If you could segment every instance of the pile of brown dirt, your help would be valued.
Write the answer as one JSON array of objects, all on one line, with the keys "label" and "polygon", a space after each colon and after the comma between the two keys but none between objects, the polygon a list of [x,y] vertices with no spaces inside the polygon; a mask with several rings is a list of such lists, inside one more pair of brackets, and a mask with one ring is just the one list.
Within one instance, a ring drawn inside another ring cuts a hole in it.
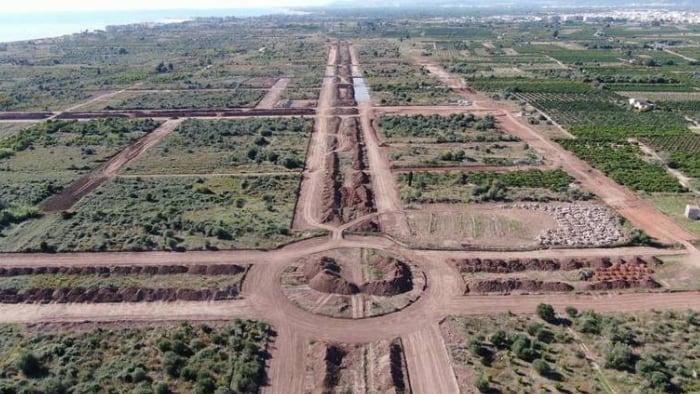
[{"label": "pile of brown dirt", "polygon": [[381,272],[383,277],[381,280],[373,281],[358,285],[344,278],[341,265],[331,258],[326,256],[322,256],[306,261],[302,267],[302,272],[309,287],[320,292],[345,295],[352,295],[360,293],[378,296],[393,296],[413,290],[413,279],[411,270],[408,264],[391,257],[381,256],[372,257],[371,263]]},{"label": "pile of brown dirt", "polygon": [[376,256],[370,263],[375,265],[383,274],[383,279],[366,283],[362,287],[362,293],[377,296],[393,296],[413,290],[413,285],[412,274],[410,268],[406,263],[390,257],[380,256]]},{"label": "pile of brown dirt", "polygon": [[194,265],[190,266],[180,265],[162,265],[140,266],[72,266],[68,267],[42,266],[34,267],[0,268],[0,277],[8,277],[28,275],[53,274],[72,275],[100,275],[104,276],[115,275],[173,275],[177,274],[206,275],[212,276],[217,275],[236,275],[246,270],[245,267],[233,264],[215,264],[211,265]]},{"label": "pile of brown dirt", "polygon": [[313,289],[320,292],[333,294],[350,295],[358,294],[360,291],[357,285],[348,281],[341,276],[341,267],[333,259],[324,256],[306,263],[303,268],[304,275],[309,286]]},{"label": "pile of brown dirt", "polygon": [[595,270],[594,275],[594,279],[600,281],[616,281],[620,280],[634,282],[641,281],[645,281],[650,278],[654,271],[645,260],[638,257],[633,257],[631,258],[619,258],[613,261],[611,265],[607,267],[600,267]]},{"label": "pile of brown dirt", "polygon": [[149,302],[162,301],[171,302],[180,300],[185,301],[209,301],[235,299],[240,294],[236,286],[229,286],[219,289],[212,289],[198,290],[175,288],[162,288],[158,289],[148,288],[119,288],[114,286],[98,288],[38,288],[28,289],[20,293],[16,289],[0,290],[0,303],[108,303],[131,302]]},{"label": "pile of brown dirt", "polygon": [[620,279],[588,283],[582,288],[585,290],[606,290],[629,289],[633,288],[656,289],[660,288],[662,286],[651,278],[645,278],[647,279],[633,280]]},{"label": "pile of brown dirt", "polygon": [[603,257],[571,258],[555,259],[511,259],[507,260],[499,259],[483,259],[477,258],[455,259],[450,259],[448,262],[456,267],[460,272],[465,273],[487,272],[492,273],[507,273],[527,271],[555,271],[559,270],[570,271],[586,268],[593,269],[604,269],[617,264],[621,264],[634,263],[642,265],[659,264],[660,262],[656,257],[647,257],[633,256],[617,258]]},{"label": "pile of brown dirt", "polygon": [[467,284],[466,293],[509,293],[514,291],[525,292],[568,292],[574,290],[574,287],[566,283],[560,282],[547,282],[525,279],[510,278],[508,279],[497,279],[475,280]]}]

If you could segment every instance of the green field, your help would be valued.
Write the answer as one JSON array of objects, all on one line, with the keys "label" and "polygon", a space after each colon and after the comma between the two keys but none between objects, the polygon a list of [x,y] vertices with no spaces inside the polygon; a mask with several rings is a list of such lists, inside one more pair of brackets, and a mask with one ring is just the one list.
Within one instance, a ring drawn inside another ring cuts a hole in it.
[{"label": "green field", "polygon": [[[569,317],[562,311],[555,311],[571,323],[571,328],[558,324],[549,323],[536,316],[497,315],[483,316],[451,316],[442,324],[443,334],[462,390],[472,390],[474,386],[481,392],[578,392],[636,392],[653,393],[694,392],[699,389],[697,379],[693,378],[698,348],[699,329],[698,318],[694,312],[671,311],[606,315],[572,310]],[[593,365],[593,360],[601,368],[598,372]]]},{"label": "green field", "polygon": [[0,325],[0,391],[7,393],[39,392],[44,393],[87,392],[111,392],[160,393],[177,392],[210,393],[220,390],[234,392],[256,392],[266,379],[265,366],[270,330],[266,323],[238,320],[212,326],[204,324],[196,326],[185,323],[174,326],[149,326],[128,328],[110,327],[55,332],[38,330],[16,325]]},{"label": "green field", "polygon": [[134,178],[117,178],[103,185],[79,202],[69,214],[47,216],[6,232],[6,238],[0,238],[0,250],[32,250],[47,249],[62,251],[174,250],[217,248],[272,248],[306,236],[290,230],[295,206],[299,176],[289,176],[187,178],[183,177]]},{"label": "green field", "polygon": [[253,118],[241,120],[186,120],[172,133],[145,155],[122,170],[123,174],[196,174],[258,172],[300,172],[304,164],[307,144],[313,125],[313,120],[301,118]]}]

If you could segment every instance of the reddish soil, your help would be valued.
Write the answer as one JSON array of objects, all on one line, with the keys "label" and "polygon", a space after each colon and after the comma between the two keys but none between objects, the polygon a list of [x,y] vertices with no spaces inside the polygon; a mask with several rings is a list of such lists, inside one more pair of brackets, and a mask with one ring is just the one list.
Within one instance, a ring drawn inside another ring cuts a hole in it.
[{"label": "reddish soil", "polygon": [[304,264],[302,270],[309,287],[320,292],[332,294],[351,295],[361,293],[377,296],[393,296],[413,290],[412,274],[408,264],[387,256],[373,256],[369,261],[382,275],[382,279],[359,284],[353,283],[351,273],[340,264],[330,257],[323,256],[314,258]]},{"label": "reddish soil", "polygon": [[448,263],[455,266],[460,272],[467,273],[483,272],[496,273],[509,273],[527,271],[571,271],[586,268],[593,269],[600,273],[602,280],[605,280],[608,268],[612,266],[619,267],[635,272],[639,269],[647,271],[649,265],[657,265],[661,261],[652,256],[640,256],[628,257],[620,256],[610,257],[596,256],[585,258],[574,257],[562,258],[518,258],[505,260],[501,259],[476,258],[454,259],[448,259]]},{"label": "reddish soil", "polygon": [[234,286],[227,286],[226,288],[198,290],[175,288],[120,288],[114,287],[92,288],[33,288],[19,292],[15,289],[0,290],[0,303],[14,304],[19,303],[111,303],[134,302],[152,302],[163,301],[167,302],[182,301],[207,301],[228,300],[238,298],[239,290]]},{"label": "reddish soil", "polygon": [[466,293],[502,293],[507,294],[515,291],[520,292],[568,292],[574,290],[574,287],[566,283],[560,282],[546,282],[535,280],[509,278],[507,279],[496,279],[478,280],[470,281],[467,285]]},{"label": "reddish soil", "polygon": [[412,273],[408,265],[396,259],[384,256],[374,256],[370,261],[383,275],[383,279],[369,282],[362,285],[362,292],[366,294],[380,296],[391,296],[407,292],[413,289]]},{"label": "reddish soil", "polygon": [[55,274],[72,275],[99,275],[103,276],[116,275],[167,275],[180,274],[203,275],[213,276],[218,275],[236,275],[246,270],[245,266],[230,264],[212,264],[208,265],[194,265],[190,266],[182,265],[159,265],[141,266],[137,265],[109,266],[46,266],[24,267],[12,267],[8,268],[0,267],[0,277],[8,277],[26,275]]},{"label": "reddish soil", "polygon": [[283,92],[284,92],[291,81],[291,78],[281,78],[276,81],[274,85],[270,88],[266,94],[256,107],[256,109],[265,109],[269,110],[273,109],[279,100]]}]

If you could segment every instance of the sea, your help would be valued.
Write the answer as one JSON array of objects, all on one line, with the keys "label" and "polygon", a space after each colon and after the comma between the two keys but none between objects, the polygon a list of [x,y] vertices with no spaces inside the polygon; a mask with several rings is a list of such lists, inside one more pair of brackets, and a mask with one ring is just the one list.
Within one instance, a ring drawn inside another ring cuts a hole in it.
[{"label": "sea", "polygon": [[222,17],[226,16],[245,17],[250,17],[274,14],[290,14],[296,12],[287,9],[275,8],[235,8],[233,9],[187,9],[153,10],[101,11],[46,12],[4,13],[0,10],[0,42],[8,42],[53,37],[86,31],[101,30],[110,25],[119,25],[148,22],[165,23],[182,21],[197,17]]}]

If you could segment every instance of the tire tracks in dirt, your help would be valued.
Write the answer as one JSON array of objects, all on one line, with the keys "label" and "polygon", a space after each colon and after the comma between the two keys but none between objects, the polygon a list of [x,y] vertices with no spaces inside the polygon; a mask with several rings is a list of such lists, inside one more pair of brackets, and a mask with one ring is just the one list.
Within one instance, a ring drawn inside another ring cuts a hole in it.
[{"label": "tire tracks in dirt", "polygon": [[459,393],[459,388],[451,364],[444,341],[437,323],[430,324],[430,326],[402,337],[408,371],[412,390],[416,393]]},{"label": "tire tracks in dirt", "polygon": [[256,107],[258,109],[274,109],[281,96],[287,88],[291,81],[291,78],[279,78],[275,83],[261,100]]}]

